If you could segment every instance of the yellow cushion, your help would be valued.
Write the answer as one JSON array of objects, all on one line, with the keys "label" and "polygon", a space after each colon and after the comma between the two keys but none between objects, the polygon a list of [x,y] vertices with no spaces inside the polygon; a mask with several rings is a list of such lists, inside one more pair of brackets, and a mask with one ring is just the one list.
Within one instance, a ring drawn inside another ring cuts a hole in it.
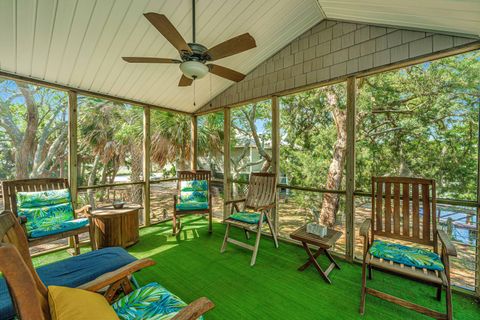
[{"label": "yellow cushion", "polygon": [[48,286],[48,298],[52,320],[106,320],[117,320],[119,319],[113,309],[102,295],[92,292],[80,289],[57,286]]}]

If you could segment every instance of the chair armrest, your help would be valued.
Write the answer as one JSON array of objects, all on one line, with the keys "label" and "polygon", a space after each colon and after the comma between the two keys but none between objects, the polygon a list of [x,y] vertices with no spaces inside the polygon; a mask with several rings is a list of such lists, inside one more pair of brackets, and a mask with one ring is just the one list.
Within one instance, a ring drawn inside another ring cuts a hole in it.
[{"label": "chair armrest", "polygon": [[370,228],[371,228],[371,219],[367,217],[360,227],[360,235],[364,237],[368,237]]},{"label": "chair armrest", "polygon": [[261,210],[261,211],[274,208],[276,207],[276,204],[274,203],[271,204],[263,206],[260,206],[255,209],[257,210]]},{"label": "chair armrest", "polygon": [[208,311],[215,307],[214,303],[205,297],[201,297],[188,305],[184,308],[179,311],[171,320],[195,320]]},{"label": "chair armrest", "polygon": [[457,253],[455,247],[446,233],[442,230],[437,230],[437,233],[440,240],[442,244],[445,249],[446,254],[450,256],[457,256]]},{"label": "chair armrest", "polygon": [[88,216],[90,215],[91,211],[91,207],[90,205],[86,205],[80,208],[75,210],[75,214],[83,213],[84,214]]},{"label": "chair armrest", "polygon": [[236,199],[230,200],[223,202],[226,204],[232,204],[241,202],[245,202],[247,200],[244,198],[240,199]]},{"label": "chair armrest", "polygon": [[125,266],[111,272],[106,273],[89,282],[82,285],[77,288],[82,289],[95,292],[120,280],[144,268],[154,265],[155,261],[151,259],[139,259]]}]

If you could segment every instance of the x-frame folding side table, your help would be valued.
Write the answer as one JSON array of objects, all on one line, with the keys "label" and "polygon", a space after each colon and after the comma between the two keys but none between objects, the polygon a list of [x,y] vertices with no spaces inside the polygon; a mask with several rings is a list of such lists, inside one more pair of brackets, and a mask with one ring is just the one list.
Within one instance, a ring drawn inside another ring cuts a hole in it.
[{"label": "x-frame folding side table", "polygon": [[[303,271],[313,264],[314,266],[325,281],[330,284],[332,283],[328,276],[334,268],[341,269],[328,250],[335,245],[336,241],[342,236],[342,232],[331,229],[328,229],[327,236],[322,237],[312,234],[306,232],[306,226],[304,226],[291,233],[290,237],[301,242],[309,258],[307,262],[298,268],[299,271]],[[331,264],[324,271],[317,261],[317,259],[323,252],[329,260]],[[317,251],[313,254],[309,246],[310,245],[318,247]]]}]

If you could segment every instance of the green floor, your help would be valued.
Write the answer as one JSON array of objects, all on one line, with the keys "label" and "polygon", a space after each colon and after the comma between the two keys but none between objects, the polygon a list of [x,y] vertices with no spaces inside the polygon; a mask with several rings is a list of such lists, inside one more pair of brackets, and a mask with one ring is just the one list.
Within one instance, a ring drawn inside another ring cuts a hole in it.
[{"label": "green floor", "polygon": [[[207,319],[381,319],[430,319],[371,296],[367,297],[366,314],[362,317],[358,314],[361,266],[340,261],[341,270],[334,270],[331,275],[333,284],[329,285],[324,282],[313,267],[301,273],[295,269],[306,260],[305,252],[298,246],[280,243],[280,249],[274,249],[272,241],[267,238],[262,239],[256,266],[249,267],[251,253],[244,249],[230,244],[224,254],[219,253],[225,226],[215,223],[213,235],[208,235],[206,222],[203,218],[195,217],[185,224],[181,234],[176,238],[171,236],[171,225],[167,223],[142,229],[140,242],[128,250],[138,258],[151,258],[158,262],[155,266],[139,272],[137,278],[142,285],[155,280],[188,302],[205,295],[216,304],[216,308],[207,314]],[[396,277],[375,272],[370,286],[396,294],[403,298],[413,300],[440,311],[444,311],[444,302],[440,303],[434,299],[436,289]],[[462,295],[454,294],[454,319],[480,319],[480,303]],[[34,261],[37,266],[67,257],[67,253],[64,251],[37,257]],[[244,238],[242,233],[234,231],[233,236]],[[320,260],[324,265],[327,260]]]}]

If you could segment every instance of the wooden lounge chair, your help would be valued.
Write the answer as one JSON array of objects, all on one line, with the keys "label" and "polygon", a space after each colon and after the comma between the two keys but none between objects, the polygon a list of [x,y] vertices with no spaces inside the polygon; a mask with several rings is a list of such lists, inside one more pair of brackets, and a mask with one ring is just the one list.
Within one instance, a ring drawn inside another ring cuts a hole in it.
[{"label": "wooden lounge chair", "polygon": [[[255,264],[260,242],[263,223],[267,222],[273,238],[275,247],[278,247],[278,241],[272,225],[271,218],[272,212],[275,207],[276,201],[276,175],[269,173],[252,173],[250,177],[248,190],[246,198],[234,200],[225,201],[225,204],[232,204],[231,216],[224,221],[227,225],[224,240],[221,249],[222,254],[225,250],[228,242],[253,251],[250,266],[256,265]],[[249,237],[249,231],[256,232],[256,240],[254,246],[236,240],[229,237],[230,228],[232,225],[243,229],[248,240]],[[239,208],[238,203],[243,203],[242,211]]]},{"label": "wooden lounge chair", "polygon": [[[90,206],[85,206],[77,210],[73,207],[67,179],[55,178],[48,178],[44,179],[34,179],[2,181],[3,199],[4,209],[11,211],[19,218],[27,236],[30,247],[55,241],[61,239],[71,237],[74,249],[74,254],[78,255],[80,253],[79,242],[79,234],[89,232],[90,239],[93,239],[92,235],[91,220],[89,214]],[[47,193],[43,194],[39,193],[41,197],[40,201],[21,201],[19,194],[46,191],[50,192],[51,199],[46,199]],[[29,221],[32,220],[47,220],[43,218],[34,218],[36,209],[42,211],[42,216],[49,216],[50,220],[48,223],[40,223]],[[45,210],[47,207],[57,211],[53,215]],[[88,217],[79,218],[77,217],[82,214]],[[56,220],[52,219],[56,214],[59,219]],[[91,241],[92,249],[94,249],[94,241]],[[59,212],[58,207],[62,207]]]},{"label": "wooden lounge chair", "polygon": [[181,229],[181,225],[180,216],[192,214],[208,214],[209,224],[209,233],[212,233],[212,205],[211,182],[211,172],[207,170],[198,170],[194,171],[177,171],[177,193],[174,197],[173,218],[173,235],[176,235]]},{"label": "wooden lounge chair", "polygon": [[[366,294],[369,294],[437,319],[452,319],[452,305],[449,257],[456,256],[456,250],[445,232],[441,230],[437,231],[435,181],[428,179],[397,177],[372,177],[372,212],[371,219],[366,219],[360,229],[360,234],[364,239],[364,246],[362,272],[362,283],[360,313],[364,314]],[[372,269],[376,269],[437,287],[437,300],[441,299],[442,288],[446,290],[446,313],[441,313],[399,298],[372,288],[367,287],[367,267],[370,280]],[[398,241],[429,247],[431,250],[399,244]],[[441,254],[437,255],[439,243],[441,247]],[[375,240],[376,236],[386,240]],[[397,242],[387,241],[390,239]]]},{"label": "wooden lounge chair", "polygon": [[[3,276],[2,282],[6,283],[19,319],[34,320],[51,319],[48,292],[49,284],[45,284],[33,266],[29,253],[27,241],[21,227],[11,212],[4,211],[0,215],[0,271]],[[132,273],[146,267],[153,265],[154,261],[150,259],[141,259],[133,262],[123,267],[104,274],[91,281],[76,287],[81,289],[96,292],[103,288],[108,288],[103,294],[106,300],[112,305],[118,297],[118,293],[122,292],[127,296],[120,299],[128,299],[128,294],[134,292],[137,305],[127,304],[129,314],[138,314],[142,319],[142,313],[155,311],[155,316],[160,316],[161,312],[168,314],[172,312],[179,312],[170,319],[183,320],[195,320],[204,313],[214,307],[213,303],[206,298],[200,298],[187,305],[158,284],[154,283],[134,290],[129,278]],[[124,312],[123,307],[126,303],[118,303],[114,309],[117,314]],[[8,315],[2,310],[0,314],[0,319],[11,319],[12,314]],[[101,249],[92,253],[97,254],[107,249]],[[94,259],[91,263],[92,268],[98,261]],[[154,308],[147,308],[150,303],[155,304]],[[89,253],[70,258],[76,259]],[[149,296],[150,292],[154,293],[157,297]],[[146,299],[141,301],[138,297],[142,297]],[[117,246],[117,250],[125,250]],[[88,304],[81,307],[88,308]],[[53,283],[57,286],[62,284]],[[0,302],[2,306],[5,302]]]}]

